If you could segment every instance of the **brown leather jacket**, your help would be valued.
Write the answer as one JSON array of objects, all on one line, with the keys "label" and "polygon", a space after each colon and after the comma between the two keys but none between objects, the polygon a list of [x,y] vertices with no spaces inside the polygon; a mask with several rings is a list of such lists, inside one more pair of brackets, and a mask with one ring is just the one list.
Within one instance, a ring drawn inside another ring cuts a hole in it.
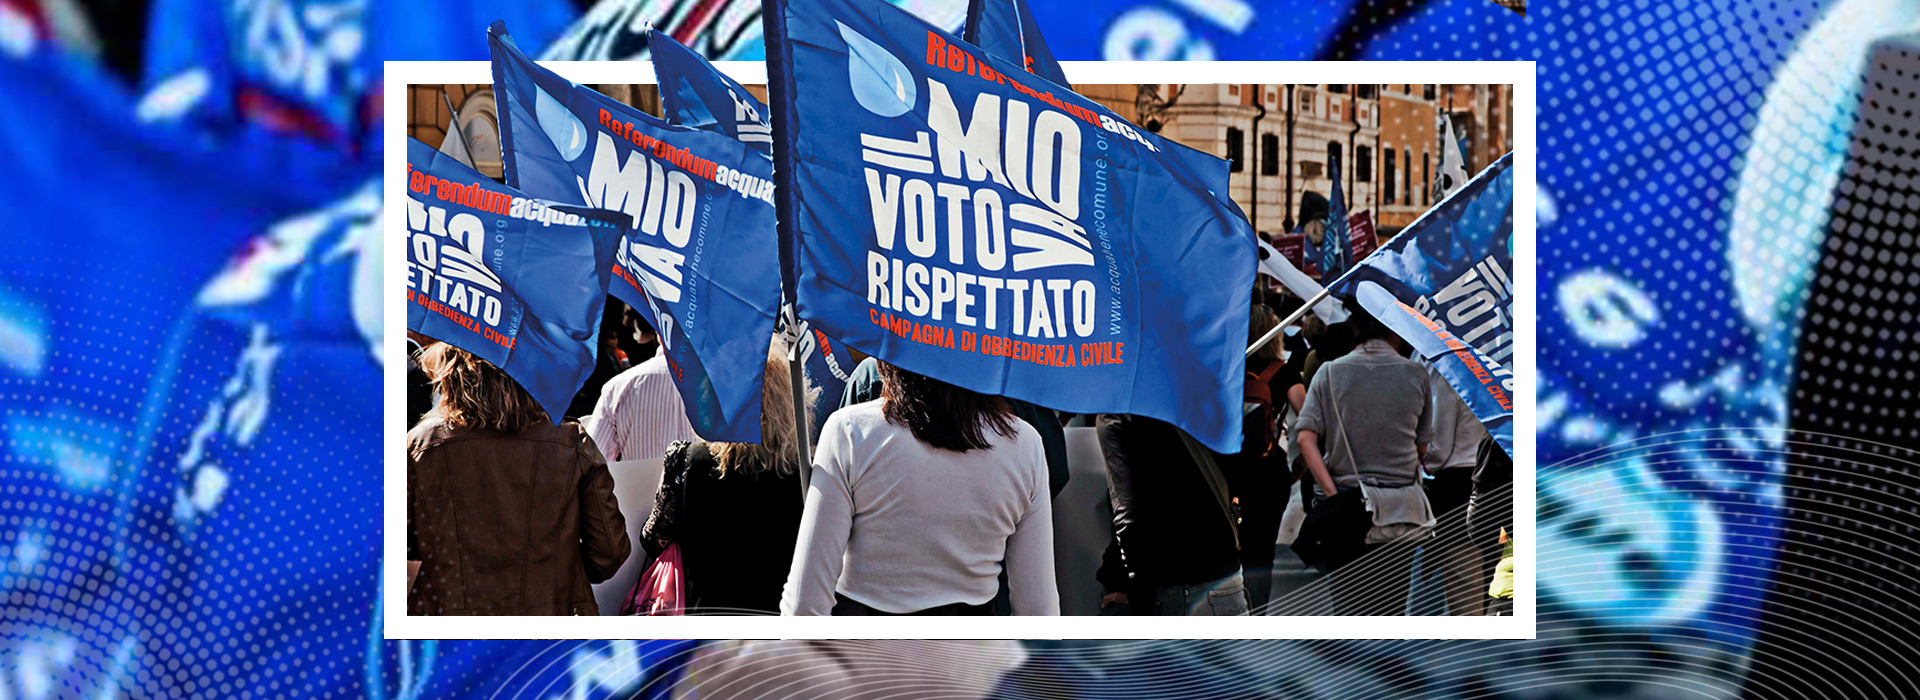
[{"label": "brown leather jacket", "polygon": [[408,434],[408,519],[410,548],[423,564],[408,599],[409,615],[598,615],[590,585],[611,577],[630,554],[631,546],[604,458],[579,425],[570,420],[558,426],[542,422],[515,434],[454,430],[430,415]]}]

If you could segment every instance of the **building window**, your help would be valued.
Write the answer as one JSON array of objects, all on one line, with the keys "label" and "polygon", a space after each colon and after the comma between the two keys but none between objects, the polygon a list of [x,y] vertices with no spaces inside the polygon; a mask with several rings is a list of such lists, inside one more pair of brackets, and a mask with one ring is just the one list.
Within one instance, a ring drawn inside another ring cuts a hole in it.
[{"label": "building window", "polygon": [[1411,95],[1411,84],[1403,84],[1403,95]]},{"label": "building window", "polygon": [[1373,183],[1372,168],[1373,151],[1371,147],[1366,145],[1358,145],[1356,147],[1355,182]]},{"label": "building window", "polygon": [[1406,203],[1413,204],[1414,199],[1413,192],[1411,185],[1411,153],[1410,148],[1402,148],[1403,160],[1405,167],[1403,173],[1403,190],[1405,194]]},{"label": "building window", "polygon": [[1232,84],[1228,86],[1228,94],[1231,96],[1240,96],[1241,86],[1237,84]]},{"label": "building window", "polygon": [[1372,99],[1376,98],[1376,89],[1377,85],[1373,84],[1361,84],[1356,86],[1356,94],[1358,98],[1365,99]]},{"label": "building window", "polygon": [[1345,94],[1347,91],[1347,84],[1327,84],[1326,88],[1329,92],[1339,94]]},{"label": "building window", "polygon": [[1266,133],[1261,135],[1261,174],[1267,176],[1279,175],[1280,169],[1279,137],[1273,133]]},{"label": "building window", "polygon": [[1328,155],[1329,178],[1335,177],[1338,169],[1341,163],[1341,149],[1339,143],[1331,141],[1327,143]]},{"label": "building window", "polygon": [[1383,152],[1384,191],[1383,196],[1383,203],[1389,205],[1397,203],[1396,173],[1395,150],[1386,147]]},{"label": "building window", "polygon": [[1430,152],[1423,151],[1422,179],[1424,184],[1422,196],[1424,205],[1430,206],[1432,194],[1432,182],[1430,174]]},{"label": "building window", "polygon": [[1436,90],[1434,84],[1425,84],[1423,87],[1423,98],[1430,101],[1436,99]]},{"label": "building window", "polygon": [[1230,172],[1241,172],[1244,168],[1243,160],[1244,156],[1244,131],[1234,127],[1228,127],[1226,137],[1226,157],[1230,162]]}]

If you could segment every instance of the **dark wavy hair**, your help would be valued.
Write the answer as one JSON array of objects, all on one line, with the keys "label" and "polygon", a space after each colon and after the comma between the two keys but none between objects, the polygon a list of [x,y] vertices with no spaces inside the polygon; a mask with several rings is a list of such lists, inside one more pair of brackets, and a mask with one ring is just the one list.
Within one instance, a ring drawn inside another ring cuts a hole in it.
[{"label": "dark wavy hair", "polygon": [[439,396],[438,403],[428,416],[436,416],[451,428],[516,433],[538,422],[549,420],[547,412],[514,380],[495,366],[480,358],[446,343],[438,343],[420,351],[419,363]]},{"label": "dark wavy hair", "polygon": [[1009,439],[1016,435],[1011,407],[1002,397],[982,394],[901,369],[881,361],[878,366],[882,381],[883,413],[888,422],[908,428],[919,441],[936,448],[958,452],[989,448],[987,429]]},{"label": "dark wavy hair", "polygon": [[1351,316],[1346,322],[1352,345],[1356,346],[1368,340],[1379,339],[1393,341],[1395,337],[1391,330],[1364,308],[1353,296],[1343,296],[1342,301]]}]

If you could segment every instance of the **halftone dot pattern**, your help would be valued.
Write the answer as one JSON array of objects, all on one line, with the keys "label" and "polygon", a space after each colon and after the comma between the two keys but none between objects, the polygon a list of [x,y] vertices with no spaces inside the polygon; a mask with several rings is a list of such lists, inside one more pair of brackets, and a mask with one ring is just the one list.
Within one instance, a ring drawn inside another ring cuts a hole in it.
[{"label": "halftone dot pattern", "polygon": [[1792,424],[1796,436],[1793,462],[1818,467],[1790,478],[1786,495],[1796,527],[1783,550],[1781,580],[1818,607],[1777,601],[1769,606],[1762,656],[1799,656],[1871,671],[1830,677],[1783,677],[1784,669],[1757,667],[1755,685],[1771,697],[1789,697],[1789,689],[1809,695],[1868,697],[1911,693],[1913,678],[1884,669],[1905,669],[1920,650],[1920,618],[1912,599],[1920,573],[1913,536],[1920,499],[1920,464],[1911,450],[1920,446],[1920,116],[1920,32],[1878,42],[1868,59],[1850,151],[1838,183],[1801,332]]}]

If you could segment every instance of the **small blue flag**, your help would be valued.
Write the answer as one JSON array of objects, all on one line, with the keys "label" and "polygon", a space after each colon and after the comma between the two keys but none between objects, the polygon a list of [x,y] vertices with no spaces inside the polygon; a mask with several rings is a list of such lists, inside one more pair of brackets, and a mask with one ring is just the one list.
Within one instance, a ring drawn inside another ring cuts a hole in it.
[{"label": "small blue flag", "polygon": [[858,364],[848,352],[845,345],[832,340],[805,321],[800,321],[798,331],[800,353],[803,361],[803,369],[810,386],[818,388],[818,394],[810,403],[811,415],[810,434],[817,435],[830,414],[840,407],[840,400],[847,384]]},{"label": "small blue flag", "polygon": [[638,109],[572,83],[529,60],[515,46],[501,23],[489,28],[507,182],[531,195],[627,212],[634,222],[620,243],[609,293],[638,309],[658,331],[692,425],[702,439],[758,443],[763,370],[780,293],[771,161],[764,152],[718,131],[670,125]]},{"label": "small blue flag", "polygon": [[[765,104],[737,82],[718,70],[705,58],[663,32],[653,30],[650,37],[651,55],[661,89],[662,111],[671,125],[710,129],[736,138],[771,156],[772,134],[769,112]],[[809,430],[816,435],[830,413],[838,407],[838,399],[855,364],[844,348],[802,321],[792,334],[798,341],[807,382],[820,391],[811,403],[812,419]],[[791,261],[782,261],[783,280],[790,279]],[[778,321],[784,333],[786,316]]]},{"label": "small blue flag", "polygon": [[1015,63],[1028,71],[1060,86],[1071,88],[1063,70],[1048,47],[1025,0],[970,0],[963,37],[966,41],[995,56]]},{"label": "small blue flag", "polygon": [[1513,352],[1511,245],[1513,221],[1513,181],[1508,154],[1413,223],[1331,287],[1338,293],[1352,294],[1372,314],[1413,345],[1422,357],[1435,366],[1497,441],[1511,454],[1512,372],[1506,365]]},{"label": "small blue flag", "polygon": [[1323,222],[1323,239],[1315,247],[1322,276],[1325,280],[1337,279],[1353,265],[1353,254],[1346,206],[1341,187],[1341,175],[1339,161],[1329,163],[1329,176],[1332,180],[1328,211]]},{"label": "small blue flag", "polygon": [[625,214],[535,199],[497,183],[426,144],[409,139],[407,178],[408,328],[473,353],[509,373],[559,424],[568,405],[594,368],[599,322],[620,234],[631,222]]},{"label": "small blue flag", "polygon": [[1168,420],[1223,454],[1239,451],[1245,336],[1257,252],[1248,225],[1211,193],[1226,191],[1227,163],[1178,155],[1170,142],[1133,126],[1103,107],[978,49],[895,7],[871,0],[777,0],[766,11],[780,194],[792,213],[781,220],[783,238],[798,246],[798,315],[829,336],[906,369],[980,392],[1014,397],[1066,411],[1131,413]]},{"label": "small blue flag", "polygon": [[710,129],[730,136],[770,154],[772,137],[769,113],[765,105],[736,81],[717,70],[705,58],[661,31],[652,30],[649,41],[662,103],[662,111],[669,124]]}]

